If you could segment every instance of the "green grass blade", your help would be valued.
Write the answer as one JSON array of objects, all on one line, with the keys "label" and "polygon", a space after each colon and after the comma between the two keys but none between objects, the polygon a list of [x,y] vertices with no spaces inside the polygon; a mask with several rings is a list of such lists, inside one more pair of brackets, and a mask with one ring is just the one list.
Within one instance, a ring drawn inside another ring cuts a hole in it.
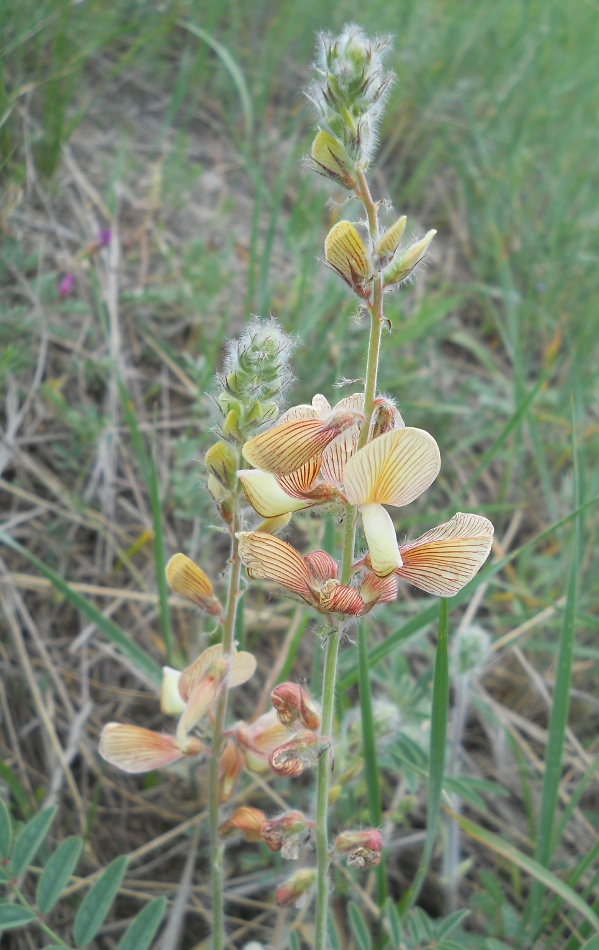
[{"label": "green grass blade", "polygon": [[[556,531],[576,518],[582,513],[599,502],[599,494],[578,507],[562,519],[538,534],[500,560],[483,570],[456,595],[451,599],[450,610],[472,597],[479,584],[488,582],[509,563],[531,547],[539,543]],[[438,608],[434,603],[409,620],[368,653],[368,663],[370,670],[393,652],[400,643],[435,620]],[[340,693],[348,689],[358,681],[358,665],[357,660],[339,680],[338,689]]]},{"label": "green grass blade", "polygon": [[0,531],[0,542],[16,551],[21,555],[52,583],[56,590],[63,594],[68,601],[98,627],[105,636],[128,658],[138,671],[159,687],[162,681],[162,673],[161,669],[144,650],[136,645],[121,628],[103,614],[89,601],[78,592],[72,589],[69,584],[43,562],[30,552],[18,542]]},{"label": "green grass blade", "polygon": [[516,865],[528,873],[545,887],[553,891],[565,900],[569,905],[580,913],[592,926],[595,930],[599,932],[599,918],[590,906],[571,887],[533,859],[529,857],[504,840],[460,815],[448,809],[448,813],[461,827],[466,834],[483,844],[497,854]]},{"label": "green grass blade", "polygon": [[[575,521],[571,550],[567,597],[560,640],[556,674],[549,724],[548,740],[546,750],[537,842],[535,859],[544,866],[548,866],[555,846],[554,824],[558,806],[560,782],[562,773],[562,758],[569,713],[569,703],[575,636],[581,525],[579,516]],[[531,890],[529,910],[532,932],[536,932],[540,922],[544,889],[538,881]],[[575,508],[578,501],[578,474],[576,446],[573,445]]]},{"label": "green grass blade", "polygon": [[125,417],[130,431],[133,446],[149,496],[152,516],[156,581],[159,600],[159,609],[164,640],[167,665],[172,665],[173,644],[168,599],[169,594],[165,571],[166,565],[163,532],[163,512],[160,497],[154,450],[148,456],[131,399],[123,383],[119,379],[119,389]]},{"label": "green grass blade", "polygon": [[188,21],[180,20],[178,25],[206,43],[217,55],[229,73],[236,87],[240,100],[244,117],[246,140],[250,142],[253,132],[254,120],[252,99],[243,72],[227,48],[220,43],[208,32]]},{"label": "green grass blade", "polygon": [[444,773],[449,691],[448,634],[448,614],[447,599],[441,598],[439,609],[439,633],[434,670],[431,726],[426,836],[422,857],[413,882],[400,901],[400,912],[403,918],[416,901],[424,882],[432,855],[439,825],[440,809]]},{"label": "green grass blade", "polygon": [[[361,715],[363,752],[367,791],[370,822],[373,828],[379,828],[382,821],[382,812],[377,760],[377,755],[373,716],[371,691],[366,640],[366,631],[364,623],[360,621],[358,628],[359,695]],[[383,905],[387,895],[385,862],[383,856],[376,870],[377,884],[377,895],[379,906]]]},{"label": "green grass blade", "polygon": [[299,622],[295,633],[292,639],[284,662],[278,678],[278,683],[286,682],[289,679],[298,650],[310,618],[309,614],[305,612]]}]

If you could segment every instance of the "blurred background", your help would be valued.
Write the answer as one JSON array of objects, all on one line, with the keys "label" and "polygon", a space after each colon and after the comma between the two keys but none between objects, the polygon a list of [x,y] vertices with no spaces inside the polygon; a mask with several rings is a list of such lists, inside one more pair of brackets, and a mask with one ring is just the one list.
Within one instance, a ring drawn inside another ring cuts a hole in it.
[{"label": "blurred background", "polygon": [[[537,841],[541,784],[569,566],[579,563],[570,716],[560,801],[572,804],[553,866],[567,878],[598,839],[597,699],[597,514],[589,506],[578,542],[570,525],[546,530],[599,492],[597,437],[599,426],[597,267],[599,256],[599,6],[590,0],[404,0],[364,3],[322,0],[157,2],[6,0],[1,4],[0,143],[3,199],[0,220],[0,394],[3,410],[0,450],[1,531],[66,580],[161,665],[166,624],[172,624],[179,658],[195,656],[211,624],[177,604],[168,620],[159,560],[183,549],[216,579],[226,566],[227,538],[217,533],[201,462],[217,418],[209,393],[226,346],[251,314],[273,315],[298,341],[292,402],[350,394],[364,371],[365,325],[356,319],[354,302],[318,260],[327,230],[339,218],[358,214],[357,206],[301,168],[315,124],[306,98],[316,33],[354,21],[371,34],[394,34],[388,64],[396,73],[370,181],[375,198],[388,196],[415,235],[437,228],[431,255],[415,282],[389,298],[379,387],[396,400],[407,423],[430,430],[440,444],[444,467],[434,489],[405,512],[397,529],[414,537],[457,509],[480,511],[495,522],[498,558],[542,534],[494,578],[466,619],[482,624],[493,646],[473,674],[463,729],[454,740],[463,773],[482,784],[466,803],[479,822],[531,854]],[[33,676],[63,746],[74,740],[73,769],[85,814],[87,874],[195,814],[187,783],[174,773],[137,781],[103,768],[97,756],[97,734],[108,719],[162,722],[139,676],[109,643],[93,610],[85,615],[22,553],[1,546],[5,627],[1,648],[3,725],[0,778],[23,820],[45,801],[56,760],[30,689]],[[383,806],[397,838],[413,837],[389,859],[390,893],[401,895],[418,860],[426,803],[416,759],[429,709],[433,647],[430,619],[406,628],[429,602],[410,593],[378,614],[371,631],[373,649],[395,634],[397,647],[372,671],[375,695],[398,711],[407,741],[389,752],[381,705]],[[490,950],[520,945],[525,895],[518,871],[490,849],[466,840],[458,864],[437,862],[420,901],[433,920],[447,910],[444,888],[450,875],[450,905],[471,908],[467,929]],[[285,671],[318,683],[320,650],[307,616],[258,588],[248,595],[239,638],[260,657],[256,697],[239,701],[238,715],[248,715],[285,641]],[[280,879],[268,854],[243,846],[231,859],[231,873],[246,901],[232,910],[231,930],[265,942],[273,924],[251,887]],[[132,872],[120,917],[134,913],[136,893],[174,894],[189,844],[187,837],[167,846],[159,865]],[[339,721],[345,723],[349,769],[352,761],[355,654],[343,650]],[[201,946],[205,937],[205,866],[191,892],[183,947]],[[294,529],[297,544],[329,543],[338,526],[304,516]],[[341,817],[362,814],[359,769],[339,805]],[[107,924],[94,947],[112,947],[119,924]],[[596,859],[580,879],[594,898]],[[31,947],[16,930],[7,946]],[[31,655],[31,670],[24,669],[19,641]],[[73,818],[67,807],[60,819],[65,834]],[[455,632],[464,607],[449,616]]]}]

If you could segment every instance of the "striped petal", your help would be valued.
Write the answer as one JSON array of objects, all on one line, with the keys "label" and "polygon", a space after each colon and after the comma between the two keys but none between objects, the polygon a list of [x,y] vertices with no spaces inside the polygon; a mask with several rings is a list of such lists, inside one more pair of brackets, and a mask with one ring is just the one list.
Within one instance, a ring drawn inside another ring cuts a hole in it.
[{"label": "striped petal", "polygon": [[379,577],[372,571],[368,571],[365,576],[359,589],[363,601],[369,608],[378,604],[393,602],[397,599],[398,588],[396,574],[391,574],[386,577]]},{"label": "striped petal", "polygon": [[321,466],[321,460],[318,456],[317,458],[312,459],[290,474],[283,476],[275,476],[279,485],[285,492],[293,497],[303,501],[305,496],[310,492],[319,473]]},{"label": "striped petal", "polygon": [[284,491],[276,477],[269,473],[256,470],[240,470],[238,474],[247,500],[254,510],[264,518],[269,519],[276,518],[282,515],[308,507],[316,503],[308,499],[293,498]]},{"label": "striped petal", "polygon": [[184,756],[176,739],[172,735],[160,734],[140,727],[112,722],[104,726],[101,736],[99,750],[104,759],[124,771],[134,774],[146,772],[172,764]]},{"label": "striped petal", "polygon": [[329,613],[338,613],[355,616],[360,615],[364,612],[364,603],[357,588],[332,582],[323,587],[320,597],[319,610]]},{"label": "striped petal", "polygon": [[305,404],[302,404],[289,408],[286,412],[282,414],[278,422],[279,425],[292,421],[296,421],[304,419],[315,419],[319,418],[319,414],[313,406]]},{"label": "striped petal", "polygon": [[327,399],[321,394],[316,394],[312,400],[312,405],[317,414],[321,418],[326,417],[331,411],[331,407]]},{"label": "striped petal", "polygon": [[334,439],[324,451],[321,460],[321,476],[327,482],[339,487],[343,486],[343,482],[345,467],[348,461],[356,452],[358,448],[360,429],[358,425],[353,425]]},{"label": "striped petal", "polygon": [[192,561],[182,553],[173,555],[167,564],[165,570],[167,581],[173,592],[195,604],[213,615],[220,614],[221,606],[214,596],[211,582],[201,569]]},{"label": "striped petal", "polygon": [[241,685],[248,681],[253,675],[256,669],[257,661],[253,654],[243,651],[234,654],[232,658],[228,686],[231,688]]},{"label": "striped petal", "polygon": [[207,713],[215,701],[221,684],[227,669],[227,661],[223,658],[221,662],[223,663],[222,675],[206,675],[192,689],[177,728],[177,739],[183,746],[189,733]]},{"label": "striped petal", "polygon": [[307,566],[300,554],[291,546],[276,536],[254,532],[243,532],[238,535],[240,556],[252,577],[276,582],[288,590],[313,603],[314,597],[310,585],[311,577]]},{"label": "striped petal", "polygon": [[385,577],[394,572],[397,568],[401,567],[402,561],[398,548],[395,530],[392,520],[385,508],[378,504],[367,504],[360,507],[360,511],[362,515],[364,531],[368,545],[372,569],[377,576]]},{"label": "striped petal", "polygon": [[404,427],[384,434],[375,439],[357,452],[347,463],[344,475],[345,494],[350,504],[362,505],[375,503],[392,505],[399,507],[410,503],[431,485],[440,470],[440,453],[436,442],[427,431],[411,427]]},{"label": "striped petal", "polygon": [[247,461],[256,468],[279,475],[286,475],[294,471],[316,456],[320,456],[326,447],[347,425],[340,424],[338,420],[324,422],[319,419],[303,419],[278,425],[257,436],[245,443],[243,453]]},{"label": "striped petal", "polygon": [[335,411],[343,409],[354,411],[362,414],[364,410],[364,392],[359,392],[343,398],[335,405],[334,410]]},{"label": "striped petal", "polygon": [[338,222],[330,231],[325,241],[325,257],[328,264],[351,286],[369,279],[371,275],[371,267],[368,253],[362,239],[353,224],[348,221],[344,220]]},{"label": "striped petal", "polygon": [[338,570],[337,564],[327,552],[319,550],[305,555],[303,559],[307,566],[312,577],[316,582],[323,583],[328,580],[337,578]]},{"label": "striped petal", "polygon": [[489,555],[494,531],[491,521],[477,514],[457,513],[450,521],[433,529],[414,541],[406,543],[399,548],[403,563],[396,573],[401,577],[430,594],[448,597],[453,596],[472,579]]},{"label": "striped petal", "polygon": [[192,690],[204,677],[212,664],[222,656],[223,649],[221,644],[217,644],[208,648],[200,654],[194,662],[182,672],[179,682],[179,691],[184,702],[187,702]]}]

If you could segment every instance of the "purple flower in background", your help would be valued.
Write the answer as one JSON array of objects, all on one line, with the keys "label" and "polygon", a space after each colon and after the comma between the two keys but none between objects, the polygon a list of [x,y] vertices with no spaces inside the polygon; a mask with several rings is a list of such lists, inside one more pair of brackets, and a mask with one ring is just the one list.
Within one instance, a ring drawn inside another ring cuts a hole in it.
[{"label": "purple flower in background", "polygon": [[67,273],[63,278],[60,283],[59,288],[59,295],[63,297],[68,296],[72,290],[74,279],[74,273]]},{"label": "purple flower in background", "polygon": [[110,244],[111,236],[111,229],[105,229],[101,231],[97,243],[99,247],[105,247]]}]

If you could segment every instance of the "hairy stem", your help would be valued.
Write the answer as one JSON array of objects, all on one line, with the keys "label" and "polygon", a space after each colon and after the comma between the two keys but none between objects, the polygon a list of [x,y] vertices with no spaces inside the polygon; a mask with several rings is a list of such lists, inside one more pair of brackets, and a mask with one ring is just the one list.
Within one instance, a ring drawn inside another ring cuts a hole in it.
[{"label": "hairy stem", "polygon": [[[212,950],[223,950],[224,942],[224,846],[218,834],[220,822],[219,807],[220,788],[219,783],[219,765],[228,698],[228,684],[226,680],[224,686],[218,697],[215,709],[209,777],[209,822],[212,868],[212,911],[213,919]],[[237,533],[240,529],[239,518],[239,486],[237,482],[235,489],[235,496],[233,520],[230,564],[231,564],[226,612],[223,627],[223,656],[231,655],[233,651],[237,607],[240,593],[240,583],[241,561],[239,555]],[[240,457],[238,468],[242,465]]]},{"label": "hairy stem", "polygon": [[[329,777],[333,758],[323,754],[318,761],[317,780],[316,829],[317,857],[317,893],[315,950],[326,950],[327,944],[328,889],[328,875],[330,863],[327,822],[329,789]],[[374,280],[373,300],[369,308],[371,320],[364,393],[364,422],[361,429],[359,447],[366,445],[375,400],[383,318],[383,292],[382,277],[378,276]],[[322,735],[332,739],[337,658],[343,625],[343,621],[329,634],[326,644],[322,699]],[[356,521],[356,507],[346,505],[343,548],[339,578],[340,584],[349,584],[354,556]],[[373,201],[364,174],[360,172],[358,197],[363,201],[368,218],[371,240],[376,240],[378,233],[377,207]]]}]

